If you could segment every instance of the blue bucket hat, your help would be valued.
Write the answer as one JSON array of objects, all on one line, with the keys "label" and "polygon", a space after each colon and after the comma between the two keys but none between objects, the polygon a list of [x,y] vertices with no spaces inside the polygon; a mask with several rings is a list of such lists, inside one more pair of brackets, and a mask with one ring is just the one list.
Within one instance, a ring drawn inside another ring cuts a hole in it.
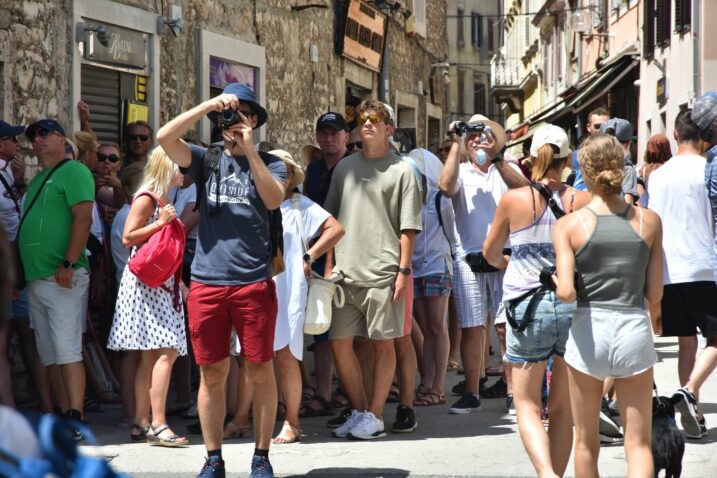
[{"label": "blue bucket hat", "polygon": [[4,121],[0,120],[0,138],[20,136],[25,130],[25,126],[14,126]]},{"label": "blue bucket hat", "polygon": [[65,132],[64,130],[57,121],[50,119],[42,119],[30,125],[26,128],[25,133],[26,136],[31,142],[34,138],[38,130],[43,129],[48,131],[55,132],[59,133],[61,136],[65,136]]},{"label": "blue bucket hat", "polygon": [[[236,96],[238,100],[250,104],[253,113],[258,116],[258,120],[255,129],[260,127],[268,120],[268,115],[265,109],[256,102],[254,94],[250,88],[247,85],[238,83],[230,83],[223,89],[223,94],[232,94]],[[206,114],[215,125],[218,112],[212,111]]]}]

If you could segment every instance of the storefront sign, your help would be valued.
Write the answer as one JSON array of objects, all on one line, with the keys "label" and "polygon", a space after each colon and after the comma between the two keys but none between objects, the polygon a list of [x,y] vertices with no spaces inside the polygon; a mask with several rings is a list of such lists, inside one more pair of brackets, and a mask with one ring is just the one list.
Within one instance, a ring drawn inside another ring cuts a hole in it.
[{"label": "storefront sign", "polygon": [[664,103],[667,99],[667,78],[664,76],[657,80],[656,87],[656,98],[658,103]]},{"label": "storefront sign", "polygon": [[211,87],[222,89],[229,83],[240,83],[248,86],[252,91],[256,92],[257,74],[258,70],[255,68],[213,57],[210,57],[209,74],[210,76],[209,81]]},{"label": "storefront sign", "polygon": [[344,43],[343,56],[364,66],[379,73],[382,58],[387,17],[382,13],[359,0],[351,0],[348,13],[344,35]]},{"label": "storefront sign", "polygon": [[132,30],[119,27],[112,25],[95,22],[87,22],[88,25],[93,26],[103,25],[107,30],[107,46],[103,45],[97,32],[90,32],[88,39],[88,43],[85,48],[85,58],[88,60],[110,64],[134,67],[145,69],[147,65],[147,34]]}]

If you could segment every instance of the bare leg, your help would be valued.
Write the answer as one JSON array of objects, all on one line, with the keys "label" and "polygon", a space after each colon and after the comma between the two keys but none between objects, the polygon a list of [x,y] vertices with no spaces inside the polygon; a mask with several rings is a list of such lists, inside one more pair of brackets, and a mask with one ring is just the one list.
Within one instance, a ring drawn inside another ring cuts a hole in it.
[{"label": "bare leg", "polygon": [[500,350],[501,361],[504,365],[504,371],[503,376],[505,381],[507,385],[507,394],[513,394],[512,373],[512,368],[508,364],[504,362],[503,358],[507,350],[506,341],[506,327],[505,322],[501,324],[496,324],[495,327],[498,338]]},{"label": "bare leg", "polygon": [[[375,353],[372,341],[360,339],[361,340],[354,340],[353,345],[355,353],[361,368],[363,385],[367,399],[370,403],[373,391],[373,381],[375,361]],[[346,386],[342,377],[341,380],[341,385],[345,391]]]},{"label": "bare leg", "polygon": [[425,335],[422,328],[420,327],[416,318],[415,307],[415,299],[414,301],[414,308],[411,332],[410,336],[416,358],[417,368],[421,377],[421,383],[423,383],[423,377],[426,372],[425,368],[428,365],[424,362],[431,359],[424,358],[425,344]]},{"label": "bare leg", "polygon": [[360,365],[356,354],[354,351],[354,343],[353,336],[341,339],[329,341],[334,358],[334,360],[341,383],[352,408],[359,411],[365,411],[368,407],[368,402],[363,384],[362,369]]},{"label": "bare leg", "polygon": [[[258,449],[268,450],[271,442],[271,437],[276,417],[277,407],[277,390],[272,361],[261,363],[255,363],[244,360],[247,365],[248,378],[253,383],[253,410],[254,422],[255,444]],[[299,398],[300,396],[300,384],[299,386]]]},{"label": "bare leg", "polygon": [[61,375],[64,382],[70,408],[80,411],[83,415],[83,407],[85,392],[85,370],[83,361],[60,365]]},{"label": "bare leg", "polygon": [[573,443],[573,422],[571,410],[567,371],[567,365],[562,357],[554,356],[550,391],[548,399],[549,419],[549,426],[548,433],[550,448],[550,453],[553,469],[557,475],[564,476],[569,460]]},{"label": "bare leg", "polygon": [[449,299],[449,318],[448,322],[449,340],[449,361],[457,362],[460,348],[462,331],[458,317],[454,296],[452,293]]},{"label": "bare leg", "polygon": [[[393,338],[386,340],[370,340],[373,344],[375,352],[375,363],[373,377],[373,393],[368,410],[374,414],[377,418],[381,418],[384,406],[389,393],[396,366],[396,356]],[[415,361],[413,366],[414,382],[416,370]],[[410,346],[410,337],[407,342]],[[412,392],[408,394],[410,398]]]},{"label": "bare leg", "polygon": [[[395,350],[396,369],[398,377],[398,382],[400,393],[400,404],[410,408],[413,406],[413,392],[415,388],[416,375],[417,371],[417,361],[413,343],[411,339],[411,335],[406,335],[393,341]],[[387,390],[386,397],[389,395]],[[383,409],[383,403],[380,408]],[[389,384],[389,392],[390,390],[390,382]],[[374,375],[376,370],[375,366]]]},{"label": "bare leg", "polygon": [[466,381],[466,391],[478,395],[478,383],[479,379],[484,372],[483,358],[484,354],[485,326],[479,326],[462,329],[461,352],[462,360],[465,371]]},{"label": "bare leg", "polygon": [[229,370],[226,387],[226,410],[234,410],[238,399],[239,369],[239,363],[232,357],[230,357],[229,364]]},{"label": "bare leg", "polygon": [[[429,391],[433,388],[436,372],[435,353],[434,349],[435,345],[435,337],[433,333],[429,328],[430,315],[427,309],[427,302],[428,298],[424,297],[414,297],[413,314],[420,330],[423,332],[423,346],[422,353],[423,359],[419,367],[421,380],[420,385],[421,389],[425,391]],[[415,326],[412,332],[412,336],[417,332]]]},{"label": "bare leg", "polygon": [[653,459],[651,449],[652,412],[652,395],[653,369],[649,370],[638,375],[622,379],[615,379],[615,386],[623,424],[624,434],[624,445],[628,466],[627,477],[632,478],[650,478],[654,476]]},{"label": "bare leg", "polygon": [[191,359],[189,355],[177,357],[174,365],[173,372],[176,387],[176,393],[175,402],[180,404],[187,403],[192,401],[191,384]]},{"label": "bare leg", "polygon": [[139,362],[134,379],[134,391],[135,403],[134,407],[135,413],[134,420],[135,424],[143,426],[150,424],[149,419],[150,403],[150,390],[151,386],[153,369],[156,358],[153,353],[155,351],[135,351],[139,358]]},{"label": "bare leg", "polygon": [[686,387],[697,396],[702,385],[713,371],[717,365],[717,337],[709,337],[707,340],[707,345],[700,353],[697,357],[692,371],[686,384]]},{"label": "bare leg", "polygon": [[516,408],[519,433],[533,465],[539,477],[556,477],[557,475],[553,469],[550,441],[541,421],[541,385],[547,362],[542,362],[517,365],[510,365],[516,368],[513,372],[514,390],[514,401]]},{"label": "bare leg", "polygon": [[[121,394],[123,413],[123,418],[134,418],[136,414],[135,387],[135,378],[138,371],[141,353],[138,351],[124,351],[121,360],[120,378],[121,382]],[[141,415],[147,416],[148,410]]]},{"label": "bare leg", "polygon": [[[287,424],[296,429],[300,429],[299,411],[301,402],[302,384],[301,374],[298,361],[292,354],[288,346],[277,352],[274,361],[281,379],[281,387],[286,409],[284,424]],[[276,443],[283,443],[300,438],[291,430],[285,430],[273,441]]]},{"label": "bare leg", "polygon": [[64,413],[70,408],[69,398],[64,383],[59,365],[48,365],[46,368],[50,382],[52,392],[56,403],[59,409]]},{"label": "bare leg", "polygon": [[200,366],[201,378],[198,396],[198,409],[202,433],[205,444],[207,450],[217,450],[221,448],[222,440],[223,421],[226,413],[226,381],[229,369],[230,356],[216,363]]},{"label": "bare leg", "polygon": [[21,352],[25,364],[26,370],[32,370],[36,387],[40,396],[40,409],[42,413],[51,413],[53,409],[53,405],[50,392],[50,384],[47,369],[42,363],[38,353],[34,331],[29,327],[29,320],[27,317],[13,319],[13,330],[18,336],[20,340]]},{"label": "bare leg", "polygon": [[681,387],[686,384],[689,378],[695,364],[695,359],[698,346],[697,336],[689,336],[687,337],[678,337],[678,374]]},{"label": "bare leg", "polygon": [[[163,348],[158,350],[153,351],[154,364],[152,370],[151,382],[149,391],[152,414],[152,427],[157,427],[167,423],[166,414],[166,402],[173,365],[177,357],[177,349]],[[159,434],[159,436],[170,436],[174,434],[170,428]]]},{"label": "bare leg", "polygon": [[331,381],[333,369],[333,358],[328,340],[327,342],[314,342],[314,358],[316,385],[316,394],[327,401],[331,399]]},{"label": "bare leg", "polygon": [[[576,476],[590,478],[598,478],[598,459],[600,448],[598,431],[599,427],[599,415],[603,385],[603,381],[582,373],[568,366],[568,373],[571,405],[575,429],[575,450],[574,459]],[[513,376],[515,382],[515,372]]]},{"label": "bare leg", "polygon": [[433,373],[430,375],[431,383],[424,383],[428,390],[442,396],[445,392],[445,381],[449,350],[449,339],[445,320],[448,307],[448,297],[426,297],[417,299],[418,303],[414,310],[418,316],[420,310],[425,324],[424,359],[426,366],[426,370],[429,370],[429,363]]},{"label": "bare leg", "polygon": [[[236,428],[242,430],[248,430],[249,415],[252,403],[253,389],[252,382],[249,380],[246,365],[243,359],[239,359],[239,372],[237,396],[237,400],[233,408],[234,415],[232,421]],[[236,360],[232,357],[230,360]]]}]

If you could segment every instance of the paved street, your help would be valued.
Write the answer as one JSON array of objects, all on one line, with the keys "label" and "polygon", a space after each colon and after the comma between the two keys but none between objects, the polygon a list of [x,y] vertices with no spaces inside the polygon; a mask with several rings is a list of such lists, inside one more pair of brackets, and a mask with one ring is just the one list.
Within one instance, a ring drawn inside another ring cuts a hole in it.
[{"label": "paved street", "polygon": [[[446,406],[417,408],[419,427],[417,433],[406,435],[389,434],[387,439],[370,442],[345,441],[332,438],[323,418],[303,420],[302,443],[271,447],[271,459],[278,477],[401,477],[528,477],[534,474],[517,432],[515,419],[504,413],[504,399],[484,401],[481,411],[465,416],[448,415]],[[192,445],[181,449],[154,448],[144,444],[127,444],[129,432],[112,427],[120,409],[109,409],[103,414],[88,416],[100,440],[105,445],[98,451],[111,458],[114,468],[139,477],[155,478],[162,477],[194,476],[200,469],[205,451],[199,436],[190,436]],[[683,477],[717,477],[717,428],[717,381],[713,376],[703,388],[704,408],[708,425],[712,428],[708,437],[699,441],[688,441],[684,460]],[[677,345],[675,340],[657,338],[657,348],[660,361],[656,368],[657,383],[663,394],[669,394],[677,387],[676,368]],[[223,447],[228,473],[231,478],[248,476],[248,467],[253,449],[253,439],[230,441]],[[601,475],[607,477],[625,477],[626,467],[622,445],[602,447],[600,459]],[[189,421],[174,419],[171,423],[177,431],[182,431]],[[384,417],[389,427],[394,414],[394,406],[390,403]],[[457,374],[450,373],[448,389],[461,378]],[[573,476],[571,463],[565,476]]]}]

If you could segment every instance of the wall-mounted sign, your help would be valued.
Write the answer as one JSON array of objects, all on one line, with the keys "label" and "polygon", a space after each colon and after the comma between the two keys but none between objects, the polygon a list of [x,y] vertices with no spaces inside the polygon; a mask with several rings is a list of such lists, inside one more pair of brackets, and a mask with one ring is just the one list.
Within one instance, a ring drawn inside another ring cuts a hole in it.
[{"label": "wall-mounted sign", "polygon": [[658,103],[664,103],[667,99],[667,78],[664,76],[657,80],[656,85],[656,98]]},{"label": "wall-mounted sign", "polygon": [[228,83],[239,83],[247,85],[252,91],[256,92],[257,75],[258,69],[237,63],[231,62],[215,57],[210,57],[209,74],[210,75],[209,82],[211,87],[223,89]]},{"label": "wall-mounted sign", "polygon": [[379,72],[382,58],[387,19],[383,13],[359,0],[351,0],[345,26],[343,56],[374,71]]},{"label": "wall-mounted sign", "polygon": [[86,48],[84,48],[85,58],[92,61],[143,69],[147,68],[147,45],[148,35],[137,31],[119,27],[94,21],[87,21],[87,25],[96,26],[103,25],[107,30],[107,46],[103,45],[99,40],[97,32],[89,32]]}]

